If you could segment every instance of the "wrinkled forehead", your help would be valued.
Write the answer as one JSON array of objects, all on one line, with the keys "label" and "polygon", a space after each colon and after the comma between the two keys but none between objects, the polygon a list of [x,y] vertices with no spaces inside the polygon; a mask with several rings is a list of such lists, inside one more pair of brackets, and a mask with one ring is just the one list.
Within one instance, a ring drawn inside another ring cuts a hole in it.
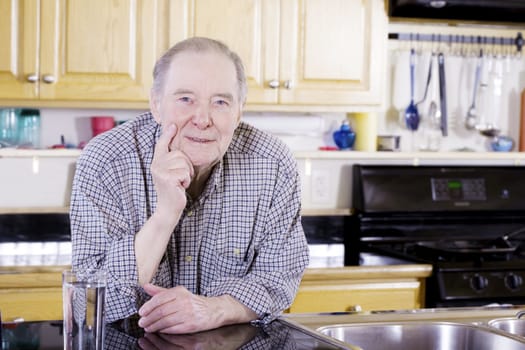
[{"label": "wrinkled forehead", "polygon": [[178,89],[182,86],[188,88],[199,86],[200,88],[207,87],[211,89],[220,90],[214,92],[227,93],[232,94],[235,98],[239,99],[239,92],[237,76],[235,66],[231,59],[223,53],[212,50],[188,51],[182,52],[173,57],[164,84],[164,89],[173,89],[176,85]]}]

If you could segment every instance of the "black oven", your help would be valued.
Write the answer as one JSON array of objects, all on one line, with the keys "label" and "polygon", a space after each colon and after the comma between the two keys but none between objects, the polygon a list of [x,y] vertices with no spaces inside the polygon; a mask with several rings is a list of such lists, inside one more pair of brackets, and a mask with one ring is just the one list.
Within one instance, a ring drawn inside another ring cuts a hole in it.
[{"label": "black oven", "polygon": [[395,258],[399,262],[432,264],[434,270],[426,285],[425,307],[474,306],[493,304],[525,304],[525,167],[507,167],[415,166],[396,166],[362,165],[353,165],[353,177],[352,198],[353,213],[345,245],[345,265],[366,265],[368,256]]}]

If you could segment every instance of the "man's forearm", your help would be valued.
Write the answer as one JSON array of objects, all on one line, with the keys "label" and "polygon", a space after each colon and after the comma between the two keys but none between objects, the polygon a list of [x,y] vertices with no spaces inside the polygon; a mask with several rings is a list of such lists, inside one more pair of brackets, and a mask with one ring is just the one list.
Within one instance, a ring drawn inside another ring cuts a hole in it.
[{"label": "man's forearm", "polygon": [[217,327],[225,325],[244,323],[249,322],[258,318],[256,313],[233,297],[227,294],[215,297],[209,297],[212,304],[212,314],[217,316]]},{"label": "man's forearm", "polygon": [[172,218],[168,220],[154,214],[148,219],[143,227],[136,235],[134,245],[137,264],[138,276],[139,284],[142,286],[151,281],[157,270],[161,260],[164,254],[171,235],[178,219],[178,217],[174,222]]}]

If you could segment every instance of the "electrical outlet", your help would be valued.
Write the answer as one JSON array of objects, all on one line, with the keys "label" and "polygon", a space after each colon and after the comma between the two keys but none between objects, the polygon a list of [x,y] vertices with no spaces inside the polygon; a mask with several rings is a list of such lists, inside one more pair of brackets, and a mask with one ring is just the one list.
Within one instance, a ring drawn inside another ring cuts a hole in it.
[{"label": "electrical outlet", "polygon": [[311,175],[311,200],[313,204],[321,204],[328,203],[330,199],[330,173],[328,169],[313,169]]}]

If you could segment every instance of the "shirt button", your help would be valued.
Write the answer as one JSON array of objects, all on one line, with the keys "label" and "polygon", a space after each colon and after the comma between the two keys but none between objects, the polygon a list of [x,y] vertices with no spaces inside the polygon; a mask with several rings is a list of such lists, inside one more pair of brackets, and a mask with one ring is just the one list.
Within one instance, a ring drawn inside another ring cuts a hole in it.
[{"label": "shirt button", "polygon": [[185,255],[185,261],[187,262],[191,262],[192,260],[192,256],[191,255],[187,255],[186,257]]},{"label": "shirt button", "polygon": [[189,211],[187,214],[188,218],[189,217],[193,216],[193,211]]}]

